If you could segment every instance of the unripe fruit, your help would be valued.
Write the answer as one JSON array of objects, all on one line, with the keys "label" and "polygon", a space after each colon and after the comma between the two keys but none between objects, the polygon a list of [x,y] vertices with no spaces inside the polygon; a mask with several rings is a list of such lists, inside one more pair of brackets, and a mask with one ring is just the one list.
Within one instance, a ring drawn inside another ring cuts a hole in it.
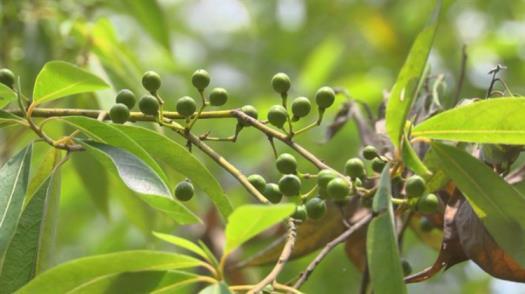
[{"label": "unripe fruit", "polygon": [[283,195],[288,196],[295,196],[299,195],[301,187],[301,181],[297,176],[290,174],[286,175],[285,175],[280,179],[278,184],[279,188]]},{"label": "unripe fruit", "polygon": [[413,175],[406,180],[405,188],[406,194],[409,197],[420,197],[425,192],[426,186],[425,188],[426,183],[424,179],[421,177],[417,175]]},{"label": "unripe fruit", "polygon": [[370,145],[366,145],[362,150],[362,154],[364,158],[368,160],[372,160],[377,157],[379,156],[377,149],[374,146]]},{"label": "unripe fruit", "polygon": [[254,174],[247,177],[248,180],[260,193],[261,191],[262,193],[266,186],[266,182],[264,178],[260,175],[256,174]]},{"label": "unripe fruit", "polygon": [[161,80],[159,74],[153,71],[149,71],[145,72],[142,78],[142,83],[143,87],[151,93],[153,94],[157,92],[161,85]]},{"label": "unripe fruit", "polygon": [[10,88],[14,88],[15,78],[15,77],[14,73],[10,70],[6,68],[2,68],[1,70],[0,68],[0,82]]},{"label": "unripe fruit", "polygon": [[353,185],[354,183],[355,187],[362,187],[363,183],[362,185],[362,180],[358,178],[357,178],[353,180]]},{"label": "unripe fruit", "polygon": [[178,183],[175,189],[175,195],[178,200],[183,201],[187,201],[191,199],[193,197],[194,193],[194,188],[192,184],[190,182],[186,181],[181,181],[183,182]]},{"label": "unripe fruit", "polygon": [[276,166],[278,171],[283,174],[292,174],[296,172],[297,167],[297,163],[295,158],[293,155],[286,153],[282,153],[276,160]]},{"label": "unripe fruit", "polygon": [[[251,105],[246,105],[242,107],[241,106],[240,111],[241,111],[254,119],[258,119],[258,113],[256,109],[256,108]],[[239,119],[239,124],[242,126],[249,126],[249,124],[245,122],[241,119]]]},{"label": "unripe fruit", "polygon": [[346,162],[345,167],[345,173],[349,176],[354,179],[357,178],[364,178],[365,176],[365,168],[364,164],[362,160],[358,158],[351,158]]},{"label": "unripe fruit", "polygon": [[404,276],[405,276],[409,275],[412,271],[412,268],[409,262],[405,260],[401,260],[403,261],[401,263]]},{"label": "unripe fruit", "polygon": [[294,99],[291,105],[291,108],[294,118],[300,118],[305,116],[308,115],[311,110],[311,104],[308,98],[304,97],[299,97],[295,99]]},{"label": "unripe fruit", "polygon": [[428,232],[432,231],[434,227],[431,221],[426,217],[422,217],[419,222],[420,228],[423,232]]},{"label": "unripe fruit", "polygon": [[334,198],[334,200],[342,200],[346,198],[349,195],[351,187],[349,183],[345,180],[340,178],[334,178],[328,183],[327,188],[327,192],[330,197]]},{"label": "unripe fruit", "polygon": [[282,193],[279,189],[278,185],[274,183],[270,183],[265,186],[265,187],[262,193],[271,203],[275,204],[280,202],[282,198],[283,194]]},{"label": "unripe fruit", "polygon": [[386,164],[387,163],[383,160],[377,157],[373,159],[371,163],[372,170],[378,173],[381,173],[383,170]]},{"label": "unripe fruit", "polygon": [[329,197],[326,187],[320,187],[319,185],[318,190],[319,196],[321,199],[325,199],[329,198]]},{"label": "unripe fruit", "polygon": [[424,196],[420,198],[417,204],[417,209],[421,212],[426,213],[430,213],[435,212],[439,205],[439,199],[436,195],[431,193],[431,194],[424,195]]},{"label": "unripe fruit", "polygon": [[325,201],[319,198],[315,197],[308,200],[305,205],[308,217],[312,219],[319,219],[325,215],[327,208]]},{"label": "unripe fruit", "polygon": [[320,171],[317,176],[317,182],[319,187],[327,189],[326,188],[329,182],[333,179],[337,177],[337,175],[335,171],[328,169],[324,169]]},{"label": "unripe fruit", "polygon": [[127,89],[123,89],[118,92],[118,93],[116,97],[116,101],[117,103],[121,103],[127,106],[128,109],[132,109],[135,106],[136,102],[136,97],[134,93],[131,90]]},{"label": "unripe fruit", "polygon": [[306,209],[304,205],[301,205],[297,206],[295,211],[292,215],[291,217],[294,219],[302,221],[305,221],[307,217],[307,213]]},{"label": "unripe fruit", "polygon": [[225,104],[227,102],[228,98],[228,92],[223,88],[214,88],[211,92],[209,96],[209,101],[212,106],[221,106]]},{"label": "unripe fruit", "polygon": [[189,117],[193,115],[195,113],[196,109],[196,104],[194,99],[190,97],[186,96],[183,97],[178,99],[176,105],[176,109],[178,113],[185,117]]},{"label": "unripe fruit", "polygon": [[284,73],[277,73],[277,74],[273,76],[271,83],[273,88],[276,92],[280,94],[284,94],[287,93],[291,86],[290,78]]},{"label": "unripe fruit", "polygon": [[110,110],[110,116],[111,120],[115,123],[121,124],[126,122],[129,118],[130,114],[129,110],[127,106],[121,103],[116,103]]},{"label": "unripe fruit", "polygon": [[195,71],[192,76],[192,85],[200,91],[203,91],[209,84],[210,83],[210,79],[209,75],[207,71],[203,69],[198,69],[200,70]]},{"label": "unripe fruit", "polygon": [[267,117],[269,122],[273,125],[279,128],[282,128],[288,117],[288,114],[286,110],[283,106],[279,105],[273,105],[269,110]]},{"label": "unripe fruit", "polygon": [[139,101],[139,108],[141,112],[147,115],[157,115],[157,114],[159,110],[159,104],[158,100],[154,97],[150,95],[144,95]]},{"label": "unripe fruit", "polygon": [[335,93],[333,89],[329,87],[322,87],[316,92],[315,96],[315,100],[317,104],[320,109],[324,109],[329,107],[334,103],[335,99]]}]

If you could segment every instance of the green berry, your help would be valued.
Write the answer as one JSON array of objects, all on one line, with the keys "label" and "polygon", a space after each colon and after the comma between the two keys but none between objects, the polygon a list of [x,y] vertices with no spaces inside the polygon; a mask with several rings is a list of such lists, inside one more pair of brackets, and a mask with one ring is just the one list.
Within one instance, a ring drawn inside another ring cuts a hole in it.
[{"label": "green berry", "polygon": [[358,158],[351,158],[346,162],[345,167],[345,173],[353,179],[358,178],[364,178],[365,176],[365,168],[364,164],[362,160]]},{"label": "green berry", "polygon": [[161,85],[161,80],[159,74],[153,71],[149,71],[145,72],[142,78],[142,83],[143,87],[151,93],[153,94],[157,92]]},{"label": "green berry", "polygon": [[228,92],[223,88],[214,88],[211,92],[209,96],[209,101],[212,106],[220,106],[224,105],[227,101],[228,97]]},{"label": "green berry", "polygon": [[111,120],[115,123],[121,124],[126,122],[129,118],[130,114],[130,112],[128,108],[125,104],[119,103],[118,103],[111,107],[110,112],[109,111]]},{"label": "green berry", "polygon": [[273,76],[271,83],[273,88],[276,92],[280,94],[284,94],[287,93],[291,86],[290,78],[284,73],[277,73],[277,74]]},{"label": "green berry", "polygon": [[405,276],[409,275],[412,271],[412,268],[409,262],[405,260],[401,260],[403,261],[401,262],[402,268],[404,275]]},{"label": "green berry", "polygon": [[292,174],[287,174],[289,175],[285,175],[280,179],[278,184],[279,188],[283,195],[291,197],[291,196],[295,196],[299,195],[301,187],[301,181],[297,176]]},{"label": "green berry", "polygon": [[383,170],[386,164],[387,163],[383,160],[377,157],[373,159],[372,158],[371,166],[373,171],[378,172],[376,173],[381,173]]},{"label": "green berry", "polygon": [[194,99],[188,96],[184,96],[184,97],[178,99],[176,105],[176,109],[178,113],[185,117],[189,117],[193,115],[195,113],[196,109],[196,104]]},{"label": "green berry", "polygon": [[317,176],[317,182],[319,187],[327,189],[326,188],[329,182],[333,179],[337,177],[337,173],[334,171],[330,169],[324,169],[320,171]]},{"label": "green berry", "polygon": [[325,187],[320,187],[319,185],[318,190],[319,196],[321,199],[325,199],[329,198],[328,191],[327,193],[327,188]]},{"label": "green berry", "polygon": [[312,219],[319,219],[325,215],[327,208],[325,201],[319,198],[315,197],[308,200],[305,205],[308,217]]},{"label": "green berry", "polygon": [[248,180],[260,193],[261,191],[262,193],[266,186],[266,181],[262,176],[257,174],[254,174],[247,177]]},{"label": "green berry", "polygon": [[307,213],[306,209],[304,205],[301,205],[297,206],[295,211],[292,215],[291,217],[294,219],[302,221],[305,221],[307,217]]},{"label": "green berry", "polygon": [[175,189],[175,195],[178,200],[183,201],[187,201],[191,199],[193,197],[194,193],[194,188],[192,184],[190,182],[186,181],[181,181],[183,182],[178,183]]},{"label": "green berry", "polygon": [[364,158],[368,160],[372,160],[377,157],[379,156],[377,149],[374,146],[370,145],[366,145],[362,150],[362,154]]},{"label": "green berry", "polygon": [[15,78],[15,77],[14,73],[10,70],[6,68],[2,68],[1,70],[0,68],[0,82],[10,88],[14,88]]},{"label": "green berry", "polygon": [[418,197],[422,196],[425,191],[426,187],[425,188],[426,184],[425,180],[421,177],[417,175],[413,175],[406,180],[405,188],[406,194],[409,197]]},{"label": "green berry", "polygon": [[327,188],[327,194],[335,200],[342,200],[346,198],[350,193],[351,186],[350,185],[347,181],[341,178],[334,178],[328,183]]},{"label": "green berry", "polygon": [[210,79],[209,75],[207,71],[203,69],[198,69],[200,70],[195,71],[192,76],[192,85],[200,91],[203,91],[209,84],[210,83]]},{"label": "green berry", "polygon": [[335,99],[335,93],[333,89],[329,87],[322,87],[316,92],[315,96],[315,100],[317,104],[320,109],[324,109],[329,107],[334,103]]},{"label": "green berry", "polygon": [[123,89],[119,91],[116,97],[116,101],[117,103],[121,103],[126,105],[128,109],[131,109],[135,106],[136,102],[136,97],[134,93],[130,90],[128,89]]},{"label": "green berry", "polygon": [[157,115],[157,114],[159,110],[159,104],[158,99],[150,95],[144,95],[139,101],[139,108],[141,112],[147,115]]},{"label": "green berry", "polygon": [[262,193],[270,202],[275,204],[280,202],[283,196],[282,192],[280,190],[278,185],[274,183],[270,183],[265,186],[265,187]]},{"label": "green berry", "polygon": [[286,110],[283,106],[279,105],[273,105],[269,110],[267,117],[269,122],[273,125],[279,128],[282,128],[284,124],[287,120],[288,118],[288,114]]},{"label": "green berry", "polygon": [[417,204],[417,208],[420,212],[427,213],[431,213],[436,211],[439,205],[439,199],[436,195],[431,193],[431,194],[424,195],[424,196],[420,198]]},{"label": "green berry", "polygon": [[276,160],[276,166],[278,171],[283,174],[292,174],[296,172],[297,168],[297,163],[295,158],[293,155],[286,153],[282,153]]},{"label": "green berry", "polygon": [[426,217],[422,217],[419,222],[420,228],[423,232],[428,232],[432,231],[434,227],[431,221]]},{"label": "green berry", "polygon": [[357,178],[353,180],[353,185],[354,183],[355,187],[362,187],[363,184],[361,179],[359,178]]},{"label": "green berry", "polygon": [[299,97],[295,99],[294,99],[291,105],[291,108],[294,118],[300,118],[305,116],[309,114],[311,110],[311,104],[308,98],[304,97]]},{"label": "green berry", "polygon": [[[241,106],[240,111],[241,111],[252,118],[257,120],[258,118],[258,113],[255,107],[251,105],[246,105],[242,107]],[[249,126],[249,124],[240,119],[239,120],[239,124],[242,126]]]}]

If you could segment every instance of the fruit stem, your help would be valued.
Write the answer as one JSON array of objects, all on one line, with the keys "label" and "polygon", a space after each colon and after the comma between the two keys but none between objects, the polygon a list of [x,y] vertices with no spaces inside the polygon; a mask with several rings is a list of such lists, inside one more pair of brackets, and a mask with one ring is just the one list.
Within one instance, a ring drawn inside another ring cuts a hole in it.
[{"label": "fruit stem", "polygon": [[204,95],[203,91],[199,90],[199,92],[201,99],[201,105],[196,115],[193,116],[187,127],[188,130],[192,130],[191,129],[196,122],[200,117],[207,105],[206,99],[204,96]]}]

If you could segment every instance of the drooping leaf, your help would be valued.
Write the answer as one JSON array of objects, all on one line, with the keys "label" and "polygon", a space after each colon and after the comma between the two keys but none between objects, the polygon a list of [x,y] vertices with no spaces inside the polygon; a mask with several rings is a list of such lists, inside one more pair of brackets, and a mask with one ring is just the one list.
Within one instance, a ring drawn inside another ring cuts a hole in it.
[{"label": "drooping leaf", "polygon": [[0,84],[0,108],[2,108],[11,102],[17,99],[17,95],[16,94],[12,89],[5,85],[1,83]]},{"label": "drooping leaf", "polygon": [[78,288],[84,287],[106,276],[129,272],[182,269],[200,266],[202,262],[192,257],[178,254],[156,251],[139,250],[135,251],[127,251],[100,255],[81,258],[57,266],[39,275],[34,279],[23,287],[17,293],[21,294],[26,293],[67,293]]},{"label": "drooping leaf", "polygon": [[414,100],[419,79],[423,72],[431,49],[438,23],[441,6],[441,0],[438,0],[435,7],[433,14],[429,23],[418,35],[412,46],[409,54],[399,74],[396,82],[391,91],[386,110],[386,123],[387,133],[395,147],[399,147],[406,120]]},{"label": "drooping leaf", "polygon": [[295,204],[280,204],[269,206],[259,205],[245,205],[237,208],[229,217],[225,232],[226,239],[226,243],[224,251],[224,255],[226,256],[238,247],[251,238],[281,221],[292,214],[295,208]]},{"label": "drooping leaf", "polygon": [[496,99],[489,99],[462,106],[443,112],[424,121],[415,127],[412,131],[412,136],[417,137],[433,139],[482,143],[516,144],[521,145],[525,144],[525,122],[521,110],[525,108],[525,98],[500,98]]},{"label": "drooping leaf", "polygon": [[25,195],[27,190],[32,150],[32,145],[28,145],[4,164],[0,170],[0,257],[4,255],[10,241],[15,233],[16,229],[22,209]]},{"label": "drooping leaf", "polygon": [[202,257],[207,260],[208,258],[205,252],[199,246],[192,242],[188,240],[174,235],[170,235],[157,232],[153,232],[153,235],[159,239],[190,251]]},{"label": "drooping leaf", "polygon": [[179,202],[174,200],[167,186],[158,175],[141,160],[132,154],[124,150],[104,144],[95,142],[83,142],[83,146],[97,158],[105,167],[117,172],[123,182],[127,187],[136,192],[141,194],[141,198],[152,207],[166,214],[171,217],[180,224],[186,224],[200,222],[199,218],[187,208]]},{"label": "drooping leaf", "polygon": [[403,280],[403,275],[397,242],[392,203],[391,198],[391,186],[389,165],[387,164],[383,170],[379,182],[379,186],[373,200],[373,210],[377,215],[374,217],[369,225],[367,235],[367,257],[372,289],[376,294],[389,293],[407,293],[406,287]]},{"label": "drooping leaf", "polygon": [[72,64],[62,61],[51,61],[46,63],[36,78],[33,94],[33,102],[39,104],[63,97],[80,93],[91,92],[108,88],[109,86],[106,82],[87,71]]},{"label": "drooping leaf", "polygon": [[228,285],[223,282],[218,283],[214,284],[213,284],[205,288],[198,293],[200,294],[229,294],[233,293],[229,290]]}]

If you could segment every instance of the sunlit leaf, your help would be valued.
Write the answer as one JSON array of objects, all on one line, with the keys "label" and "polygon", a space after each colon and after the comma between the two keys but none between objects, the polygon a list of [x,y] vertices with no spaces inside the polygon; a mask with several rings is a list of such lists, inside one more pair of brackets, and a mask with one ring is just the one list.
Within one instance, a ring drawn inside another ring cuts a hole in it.
[{"label": "sunlit leaf", "polygon": [[1,83],[0,84],[0,108],[4,107],[12,101],[16,100],[17,99],[17,95],[16,94],[12,89],[5,85]]},{"label": "sunlit leaf", "polygon": [[220,282],[209,286],[200,291],[199,294],[230,294],[232,293],[224,282]]},{"label": "sunlit leaf", "polygon": [[413,171],[417,174],[424,177],[430,177],[432,174],[430,170],[424,164],[419,157],[406,137],[404,135],[403,139],[402,150],[402,154],[403,162]]},{"label": "sunlit leaf", "polygon": [[307,91],[312,91],[321,86],[327,79],[336,66],[338,61],[342,54],[344,49],[343,43],[339,39],[332,37],[328,37],[317,46],[307,58],[305,66],[302,70],[299,79],[299,85]]},{"label": "sunlit leaf", "polygon": [[190,251],[204,258],[204,259],[208,259],[206,253],[202,250],[203,249],[194,243],[188,240],[174,235],[170,235],[157,232],[153,232],[153,235],[159,239]]}]

